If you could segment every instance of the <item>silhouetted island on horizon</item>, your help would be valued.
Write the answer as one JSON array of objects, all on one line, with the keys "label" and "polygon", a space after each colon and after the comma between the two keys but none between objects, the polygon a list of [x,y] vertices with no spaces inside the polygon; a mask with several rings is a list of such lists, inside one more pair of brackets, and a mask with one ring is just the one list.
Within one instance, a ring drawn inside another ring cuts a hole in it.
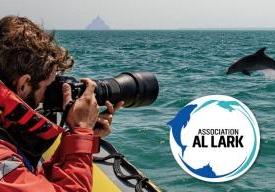
[{"label": "silhouetted island on horizon", "polygon": [[110,30],[110,28],[100,16],[97,16],[96,18],[92,20],[92,22],[85,28],[88,30]]}]

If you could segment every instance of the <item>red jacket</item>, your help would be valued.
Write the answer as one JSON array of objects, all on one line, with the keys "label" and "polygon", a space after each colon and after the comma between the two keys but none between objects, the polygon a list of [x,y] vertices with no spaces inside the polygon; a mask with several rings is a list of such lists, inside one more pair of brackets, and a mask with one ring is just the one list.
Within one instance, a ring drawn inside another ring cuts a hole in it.
[{"label": "red jacket", "polygon": [[92,155],[93,147],[96,148],[93,144],[93,139],[92,130],[87,128],[75,128],[72,133],[64,133],[59,147],[50,161],[43,163],[42,167],[34,173],[31,172],[24,166],[23,159],[18,153],[16,148],[11,144],[5,141],[0,140],[0,191],[3,192],[65,192],[90,192],[92,188]]},{"label": "red jacket", "polygon": [[[92,129],[84,128],[75,128],[70,133],[66,133],[62,128],[49,121],[49,120],[32,109],[21,99],[0,82],[0,113],[1,137],[6,131],[16,142],[9,143],[8,140],[0,140],[0,192],[86,192],[90,192],[92,187],[92,153],[98,149],[98,137],[94,137]],[[32,172],[27,167],[26,158],[21,157],[17,147],[26,149],[33,152],[39,150],[38,152],[44,152],[35,148],[40,148],[39,144],[50,141],[54,138],[63,131],[60,144],[53,156],[48,162],[43,163],[42,167]],[[12,143],[17,143],[15,147]]]}]

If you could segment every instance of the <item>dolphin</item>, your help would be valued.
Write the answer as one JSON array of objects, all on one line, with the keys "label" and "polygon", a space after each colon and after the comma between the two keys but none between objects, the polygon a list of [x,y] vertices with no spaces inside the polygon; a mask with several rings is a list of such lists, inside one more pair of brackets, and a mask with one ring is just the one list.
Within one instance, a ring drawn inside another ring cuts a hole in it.
[{"label": "dolphin", "polygon": [[226,74],[230,74],[238,72],[242,72],[243,74],[248,75],[250,76],[252,71],[263,70],[267,69],[271,69],[275,70],[275,60],[274,60],[265,54],[266,47],[264,47],[260,49],[255,53],[244,57],[239,60],[231,65],[228,69]]}]

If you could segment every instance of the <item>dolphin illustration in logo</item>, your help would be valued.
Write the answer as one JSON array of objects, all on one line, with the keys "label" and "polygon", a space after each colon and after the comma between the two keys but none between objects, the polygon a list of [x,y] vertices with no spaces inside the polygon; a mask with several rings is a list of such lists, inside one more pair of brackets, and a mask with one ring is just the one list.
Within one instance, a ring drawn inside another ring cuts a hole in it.
[{"label": "dolphin illustration in logo", "polygon": [[187,124],[190,119],[190,115],[192,112],[197,106],[198,105],[194,104],[192,105],[188,105],[186,106],[177,113],[176,117],[169,122],[168,123],[171,127],[173,136],[178,146],[180,146],[182,150],[182,156],[183,156],[186,146],[182,144],[181,139],[181,133],[182,129],[186,127]]},{"label": "dolphin illustration in logo", "polygon": [[259,49],[257,52],[251,55],[246,56],[242,58],[230,66],[226,74],[230,74],[238,72],[242,72],[243,74],[248,75],[250,76],[252,71],[263,70],[267,69],[271,69],[275,70],[275,60],[274,60],[265,54],[266,47]]}]

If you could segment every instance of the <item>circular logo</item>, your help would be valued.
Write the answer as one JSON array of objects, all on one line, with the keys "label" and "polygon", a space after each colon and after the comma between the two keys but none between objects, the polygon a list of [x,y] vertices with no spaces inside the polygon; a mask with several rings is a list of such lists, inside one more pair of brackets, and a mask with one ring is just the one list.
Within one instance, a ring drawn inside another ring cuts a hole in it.
[{"label": "circular logo", "polygon": [[170,144],[173,155],[175,159],[182,169],[192,176],[201,180],[211,182],[225,182],[237,178],[246,172],[253,164],[258,154],[260,143],[260,135],[258,125],[254,116],[247,106],[238,100],[228,96],[218,95],[212,95],[199,98],[189,103],[178,112],[175,118],[171,120],[168,124],[171,128],[170,133]]}]

